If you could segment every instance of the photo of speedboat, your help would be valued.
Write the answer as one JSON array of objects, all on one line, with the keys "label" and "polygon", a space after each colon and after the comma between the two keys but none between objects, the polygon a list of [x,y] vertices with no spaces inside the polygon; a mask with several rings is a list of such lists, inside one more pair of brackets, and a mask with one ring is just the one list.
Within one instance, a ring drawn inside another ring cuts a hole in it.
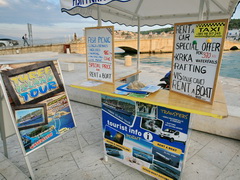
[{"label": "photo of speedboat", "polygon": [[18,123],[18,127],[24,125],[22,126],[27,125],[34,121],[42,120],[43,116],[41,115],[36,115],[38,116],[33,116],[29,118],[31,119],[24,120]]},{"label": "photo of speedboat", "polygon": [[110,104],[106,103],[103,103],[103,106],[114,111],[124,114],[129,116],[133,115],[133,112],[130,112],[122,108],[121,106],[117,105]]},{"label": "photo of speedboat", "polygon": [[37,107],[31,106],[33,107],[29,107],[29,105],[27,106],[22,106],[15,110],[15,114],[17,126],[20,130],[25,129],[31,128],[34,127],[38,127],[36,126],[47,124],[47,120],[46,113],[44,109],[45,107],[41,105],[40,105]]}]

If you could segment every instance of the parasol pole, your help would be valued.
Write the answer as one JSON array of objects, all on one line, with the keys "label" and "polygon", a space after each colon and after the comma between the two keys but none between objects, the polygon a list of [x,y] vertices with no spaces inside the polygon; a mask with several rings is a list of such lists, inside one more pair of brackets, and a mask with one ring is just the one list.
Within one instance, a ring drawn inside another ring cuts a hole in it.
[{"label": "parasol pole", "polygon": [[200,20],[198,21],[203,20],[203,12],[204,4],[204,0],[200,0],[199,11],[199,15],[198,20]]},{"label": "parasol pole", "polygon": [[210,9],[209,0],[206,0],[205,4],[206,2],[206,10],[207,8],[206,13],[206,20],[209,20],[210,13]]},{"label": "parasol pole", "polygon": [[[137,73],[139,71],[140,67],[140,17],[138,17],[138,31],[137,46]],[[138,75],[137,77],[137,81],[139,79]]]},{"label": "parasol pole", "polygon": [[101,8],[99,4],[97,7],[98,21],[98,26],[102,26],[102,25],[101,18],[102,20],[101,15]]}]

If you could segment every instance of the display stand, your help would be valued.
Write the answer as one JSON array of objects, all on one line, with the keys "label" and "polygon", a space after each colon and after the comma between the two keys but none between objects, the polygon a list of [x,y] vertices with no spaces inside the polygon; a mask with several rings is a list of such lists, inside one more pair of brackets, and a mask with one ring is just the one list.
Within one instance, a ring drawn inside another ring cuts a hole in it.
[{"label": "display stand", "polygon": [[[207,21],[187,23],[181,23],[175,30],[174,34],[181,34],[173,40],[178,45],[174,51],[173,61],[170,82],[170,91],[162,90],[149,94],[142,91],[131,90],[122,89],[129,84],[122,84],[114,81],[114,72],[107,71],[112,80],[100,82],[111,82],[112,84],[106,83],[95,86],[89,87],[73,84],[71,87],[89,91],[101,94],[102,114],[102,126],[104,143],[105,161],[108,161],[108,156],[138,170],[156,178],[169,180],[181,178],[183,167],[186,157],[186,144],[189,137],[188,132],[192,113],[218,118],[222,118],[228,116],[226,105],[221,86],[217,81],[221,59],[222,46],[226,34],[227,20],[211,21]],[[101,49],[94,49],[91,47],[99,47],[97,39],[110,36],[110,30],[98,35],[99,27],[88,29],[91,31],[86,35],[87,59],[92,61],[87,67],[95,67],[89,71],[86,77],[93,76],[92,80],[100,81],[104,77],[98,62],[102,62],[110,57],[103,55],[107,55],[109,50]],[[216,49],[210,48],[205,48],[199,49],[201,44],[210,47],[216,45]],[[93,52],[101,56],[92,56]],[[216,34],[212,33],[213,28],[214,30]],[[213,60],[209,62],[209,57]],[[109,27],[100,27],[104,29]],[[218,65],[213,68],[216,63]],[[96,53],[98,51],[103,53]],[[211,33],[207,33],[211,30]]]},{"label": "display stand", "polygon": [[[32,167],[28,156],[31,152],[35,151],[71,130],[74,130],[78,141],[81,152],[83,152],[77,132],[75,122],[67,94],[65,88],[59,64],[56,60],[44,60],[37,61],[10,62],[2,63],[0,64],[6,64],[10,67],[10,70],[0,69],[2,70],[0,78],[0,92],[1,104],[0,113],[1,137],[3,141],[4,155],[8,157],[6,138],[11,135],[16,134],[28,168],[31,178],[35,179]],[[24,101],[22,99],[23,95],[19,96],[21,89],[17,89],[18,86],[22,88],[21,83],[26,83],[24,82],[33,83],[26,89],[24,89],[24,93],[29,92],[29,98],[25,96]],[[33,94],[40,86],[43,89],[39,89],[40,93]],[[34,86],[33,82],[41,82]],[[32,96],[35,96],[35,99],[31,99]],[[24,77],[24,81],[20,78]]]},{"label": "display stand", "polygon": [[[108,157],[110,157],[149,175],[157,178],[176,179],[180,178],[183,171],[183,165],[186,160],[186,156],[188,148],[188,140],[185,143],[181,142],[187,135],[187,139],[189,139],[190,134],[189,127],[191,120],[190,114],[197,114],[214,117],[220,119],[228,115],[225,100],[220,82],[217,86],[215,99],[212,105],[194,99],[177,93],[165,90],[160,90],[144,98],[139,98],[116,94],[114,92],[122,83],[117,82],[114,84],[103,84],[93,87],[87,87],[79,85],[71,85],[71,87],[102,94],[102,115],[104,145],[105,153],[104,160],[108,162]],[[138,109],[143,104],[153,109],[157,107],[159,113],[151,118],[141,114],[141,113]],[[179,129],[181,139],[174,139],[170,138],[172,132],[167,130],[166,129],[172,126],[174,130]],[[148,129],[144,125],[148,120],[152,121],[158,126],[159,132]],[[176,119],[172,114],[182,114]],[[162,169],[167,168],[166,172],[161,170]],[[183,118],[189,116],[190,117],[185,119]],[[145,147],[148,147],[147,151]]]}]

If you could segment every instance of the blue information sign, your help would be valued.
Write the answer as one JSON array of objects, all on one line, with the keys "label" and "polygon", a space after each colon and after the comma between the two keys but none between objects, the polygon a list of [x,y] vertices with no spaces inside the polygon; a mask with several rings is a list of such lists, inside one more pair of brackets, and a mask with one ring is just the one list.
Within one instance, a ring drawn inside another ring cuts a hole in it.
[{"label": "blue information sign", "polygon": [[132,101],[130,100],[102,95],[102,116],[104,144],[105,154],[123,163],[149,175],[159,179],[179,179],[183,166],[183,161],[185,153],[186,144],[188,133],[190,114],[183,112],[154,105],[145,103]]}]

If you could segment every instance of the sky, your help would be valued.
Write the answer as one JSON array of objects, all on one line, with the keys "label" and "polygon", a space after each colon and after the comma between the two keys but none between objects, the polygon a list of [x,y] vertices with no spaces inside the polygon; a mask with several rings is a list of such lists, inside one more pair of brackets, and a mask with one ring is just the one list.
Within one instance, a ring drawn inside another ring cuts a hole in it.
[{"label": "sky", "polygon": [[[83,18],[79,15],[75,16],[71,16],[66,13],[61,12],[60,4],[60,0],[0,0],[0,38],[13,38],[20,39],[26,33],[28,33],[27,23],[32,25],[33,38],[42,39],[48,39],[61,37],[65,38],[71,36],[75,33],[79,36],[83,36],[83,29],[86,27],[90,27],[97,26],[97,21],[90,18]],[[137,27],[127,27],[123,25],[122,26],[114,24],[115,30],[120,30],[137,31]],[[240,18],[240,5],[238,5],[235,13],[232,18],[236,19]],[[146,30],[157,29],[161,26],[154,26],[152,27],[144,27],[140,30]],[[113,25],[108,23],[104,23],[101,25]]]}]

